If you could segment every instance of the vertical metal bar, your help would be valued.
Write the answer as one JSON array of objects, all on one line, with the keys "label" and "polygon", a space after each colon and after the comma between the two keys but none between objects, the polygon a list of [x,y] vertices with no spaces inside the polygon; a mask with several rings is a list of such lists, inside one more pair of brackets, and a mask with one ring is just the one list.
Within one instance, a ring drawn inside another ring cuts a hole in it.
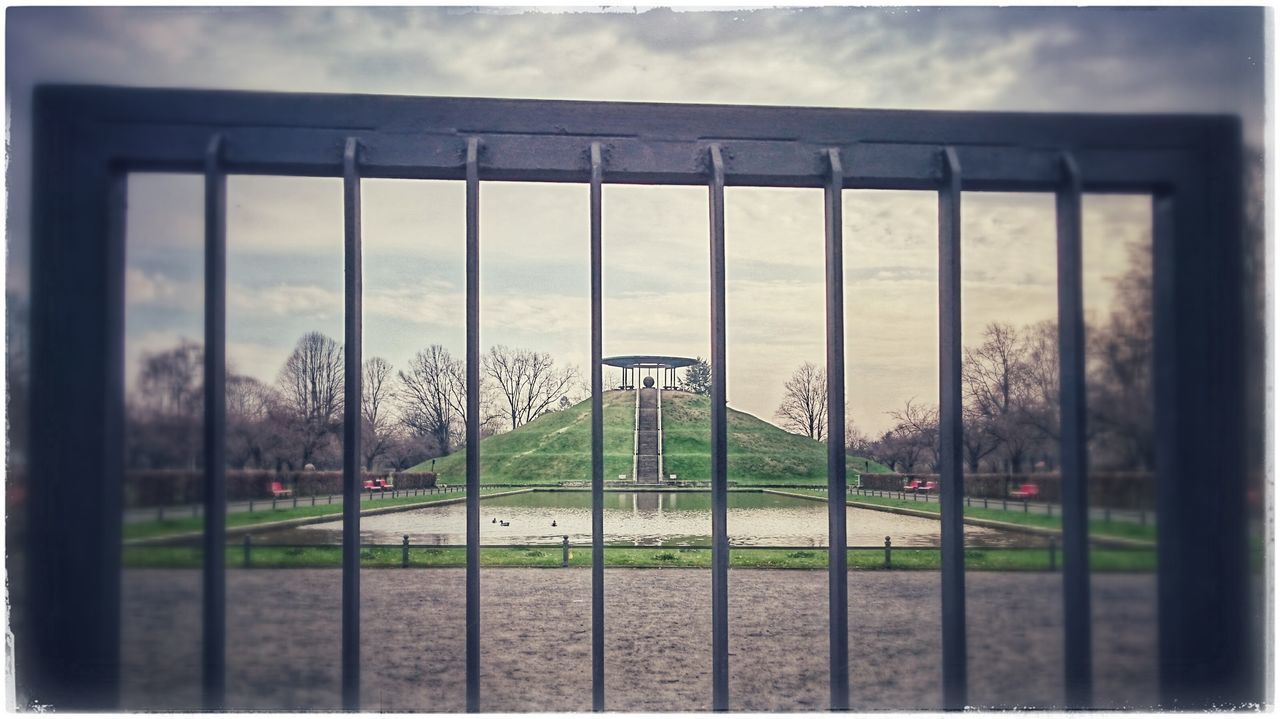
[{"label": "vertical metal bar", "polygon": [[[1205,162],[1192,174],[1155,196],[1153,229],[1154,271],[1154,373],[1158,570],[1159,678],[1162,709],[1202,710],[1262,700],[1250,665],[1249,548],[1244,479],[1243,410],[1245,405],[1243,320],[1245,296],[1240,287],[1245,255],[1242,245],[1241,135],[1238,120],[1216,127],[1200,152]],[[1213,491],[1204,491],[1205,476],[1213,476]]]},{"label": "vertical metal bar", "polygon": [[830,176],[824,195],[825,202],[827,399],[828,408],[827,451],[829,536],[829,646],[831,710],[847,711],[849,707],[847,547],[846,506],[845,389],[842,199],[844,173],[839,149],[828,149]]},{"label": "vertical metal bar", "polygon": [[948,710],[962,710],[967,702],[967,661],[966,657],[963,522],[962,407],[961,384],[962,355],[961,342],[961,170],[954,149],[949,147],[943,151],[943,185],[939,192],[939,314],[940,392],[939,412],[940,426],[940,496],[942,560],[942,613],[943,707]]},{"label": "vertical metal bar", "polygon": [[478,166],[479,138],[468,138],[466,150],[466,407],[467,557],[466,584],[466,701],[468,712],[479,712],[480,680],[479,490],[480,399],[479,395],[480,373],[479,313],[480,309],[479,278],[479,189]]},{"label": "vertical metal bar", "polygon": [[713,711],[727,711],[729,702],[728,628],[728,593],[727,488],[725,302],[724,164],[719,144],[711,144],[710,149],[712,176],[709,188],[710,202],[711,357],[712,375],[711,402],[711,420],[712,546],[712,648],[713,670]]},{"label": "vertical metal bar", "polygon": [[221,167],[221,156],[224,139],[220,133],[212,137],[206,150],[205,162],[204,399],[204,466],[203,603],[202,677],[203,681],[203,707],[207,710],[219,710],[225,705],[225,544],[226,540],[225,521],[226,503],[225,480],[225,412],[226,176]]},{"label": "vertical metal bar", "polygon": [[345,259],[344,263],[345,293],[343,464],[344,503],[343,508],[342,681],[343,708],[357,712],[360,708],[360,543],[361,438],[362,288],[361,205],[359,167],[359,141],[348,137],[343,156],[344,178]]},{"label": "vertical metal bar", "polygon": [[62,102],[48,86],[35,88],[30,332],[31,354],[29,476],[41,479],[30,484],[26,546],[28,598],[14,609],[29,611],[31,633],[14,648],[30,657],[25,673],[27,695],[64,711],[112,709],[118,705],[120,668],[121,511],[124,458],[124,308],[126,175],[114,171],[76,121],[80,111]]},{"label": "vertical metal bar", "polygon": [[1088,709],[1092,703],[1090,587],[1088,547],[1087,450],[1086,440],[1085,347],[1082,279],[1081,178],[1077,164],[1069,153],[1063,156],[1063,182],[1056,193],[1060,401],[1060,464],[1062,492],[1065,692],[1067,707],[1074,709]]},{"label": "vertical metal bar", "polygon": [[603,165],[600,143],[591,143],[590,225],[591,291],[592,313],[591,318],[592,454],[592,667],[593,711],[605,711],[604,662],[605,658],[604,625],[605,598],[604,592],[603,454],[602,307],[602,197]]}]

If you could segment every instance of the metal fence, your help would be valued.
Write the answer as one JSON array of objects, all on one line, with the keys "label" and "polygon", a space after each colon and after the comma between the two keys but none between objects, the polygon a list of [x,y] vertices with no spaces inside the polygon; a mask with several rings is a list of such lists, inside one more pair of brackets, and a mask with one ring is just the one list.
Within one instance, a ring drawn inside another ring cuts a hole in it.
[{"label": "metal fence", "polygon": [[[608,183],[699,185],[708,187],[712,371],[712,664],[714,709],[731,708],[729,693],[724,190],[726,186],[819,187],[825,191],[827,366],[829,380],[830,707],[850,707],[845,511],[842,189],[861,188],[925,190],[938,192],[943,694],[946,709],[967,705],[962,522],[960,239],[962,191],[1053,192],[1057,198],[1066,695],[1070,707],[1091,706],[1090,600],[1087,555],[1080,201],[1083,192],[1147,193],[1153,198],[1160,698],[1165,707],[1192,708],[1253,699],[1246,643],[1246,552],[1242,450],[1241,137],[1237,118],[1210,116],[1124,116],[872,111],[811,108],[565,102],[43,86],[35,94],[36,152],[32,276],[32,389],[30,565],[33,661],[27,675],[37,696],[63,709],[114,707],[119,687],[125,176],[132,170],[205,173],[205,432],[204,699],[210,709],[223,706],[225,690],[224,462],[226,178],[229,173],[340,177],[344,181],[346,398],[342,664],[343,706],[359,709],[359,401],[361,394],[361,178],[465,180],[466,186],[467,537],[467,708],[481,710],[479,582],[479,187],[482,180],[588,183],[592,310],[593,706],[605,709],[601,338],[602,184]],[[1215,477],[1216,490],[1204,492],[1204,477]]]}]

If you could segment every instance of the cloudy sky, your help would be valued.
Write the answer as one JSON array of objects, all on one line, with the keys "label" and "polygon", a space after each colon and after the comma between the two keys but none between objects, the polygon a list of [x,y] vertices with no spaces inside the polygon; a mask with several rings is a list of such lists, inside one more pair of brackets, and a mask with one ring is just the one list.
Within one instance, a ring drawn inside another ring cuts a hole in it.
[{"label": "cloudy sky", "polygon": [[[484,9],[207,8],[8,9],[6,102],[10,113],[9,293],[25,294],[31,87],[45,81],[235,89],[916,109],[1240,113],[1253,144],[1263,138],[1263,10],[1217,9],[994,9],[841,8],[738,11],[542,12]],[[341,184],[337,179],[233,178],[229,185],[229,357],[237,370],[271,381],[299,335],[311,329],[342,337]],[[849,404],[854,422],[873,433],[889,426],[888,412],[912,397],[931,402],[936,395],[936,197],[931,193],[848,191],[845,197]],[[731,405],[771,419],[792,368],[824,357],[822,203],[820,191],[730,188],[727,193],[729,396]],[[589,354],[586,186],[486,183],[482,188],[482,343],[529,346],[584,368]],[[698,187],[605,187],[605,353],[709,354],[706,188]],[[365,181],[365,356],[381,355],[399,367],[430,342],[463,351],[463,188],[461,183]],[[131,369],[141,354],[201,336],[201,197],[198,177],[134,175],[129,186],[128,352]],[[990,321],[1029,323],[1055,316],[1052,197],[966,193],[964,213],[964,329],[969,341]],[[1086,302],[1094,319],[1110,311],[1111,281],[1126,269],[1131,244],[1149,242],[1149,204],[1143,197],[1087,197],[1085,206]]]}]

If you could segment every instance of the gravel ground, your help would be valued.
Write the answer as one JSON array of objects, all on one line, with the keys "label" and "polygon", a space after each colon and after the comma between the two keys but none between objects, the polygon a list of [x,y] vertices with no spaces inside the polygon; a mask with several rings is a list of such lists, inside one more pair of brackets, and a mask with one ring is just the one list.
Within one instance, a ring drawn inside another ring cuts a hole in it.
[{"label": "gravel ground", "polygon": [[[340,707],[340,572],[335,570],[232,570],[228,571],[228,694],[233,709],[336,709]],[[482,708],[486,711],[589,711],[591,707],[590,571],[586,569],[484,569],[482,575]],[[632,711],[701,711],[710,709],[710,577],[707,571],[671,569],[612,569],[606,571],[606,694],[608,709]],[[460,569],[364,570],[362,580],[362,701],[368,711],[460,711],[465,708],[464,571]],[[826,573],[817,571],[733,570],[730,575],[730,688],[732,709],[743,711],[813,711],[827,706]],[[1047,573],[971,573],[966,576],[970,699],[975,706],[1056,706],[1062,702],[1061,576]],[[850,572],[851,702],[860,710],[933,710],[940,706],[940,575],[934,572]],[[128,570],[124,578],[124,705],[133,709],[196,709],[199,699],[199,573],[188,570]],[[1156,692],[1155,575],[1096,575],[1093,579],[1095,694],[1099,707],[1151,707]]]}]

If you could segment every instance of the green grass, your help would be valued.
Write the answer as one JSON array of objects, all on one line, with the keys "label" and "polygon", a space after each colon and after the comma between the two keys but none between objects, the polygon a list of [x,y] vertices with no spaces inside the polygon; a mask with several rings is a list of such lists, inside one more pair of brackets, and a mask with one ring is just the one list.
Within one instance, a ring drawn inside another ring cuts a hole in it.
[{"label": "green grass", "polygon": [[[1058,529],[1062,527],[1060,514],[1047,515],[1042,511],[1024,512],[1019,504],[1017,509],[984,508],[980,506],[964,506],[964,516],[973,518],[993,520],[1028,526]],[[1099,520],[1089,520],[1089,531],[1092,536],[1103,536],[1154,542],[1156,538],[1156,526],[1142,523],[1113,520],[1109,521]],[[939,509],[938,503],[913,500],[905,500],[888,497],[864,496],[854,494],[849,496],[850,501],[889,507],[904,508],[937,513]],[[826,494],[815,490],[796,489],[787,491],[810,496],[825,498]]]},{"label": "green grass", "polygon": [[[543,416],[518,429],[484,439],[481,444],[481,482],[494,484],[555,483],[562,481],[589,481],[591,474],[590,400]],[[826,483],[826,445],[803,436],[790,434],[752,415],[728,409],[728,477],[739,484],[780,483]],[[709,398],[681,392],[663,392],[664,473],[677,475],[681,480],[708,481],[710,476]],[[634,393],[622,391],[604,392],[604,475],[607,480],[632,473]],[[459,452],[435,460],[435,469],[444,483],[461,483],[465,477],[465,453]],[[890,471],[879,463],[859,457],[850,457],[847,464],[853,473]],[[433,464],[428,461],[408,471],[428,471]]]},{"label": "green grass", "polygon": [[[318,504],[311,506],[309,497],[299,497],[297,509],[292,507],[292,499],[278,501],[277,509],[271,509],[269,500],[264,503],[265,509],[257,509],[251,512],[237,512],[227,513],[227,527],[241,527],[279,521],[332,515],[341,516],[342,504]],[[204,522],[203,517],[182,516],[169,519],[126,523],[123,527],[123,539],[138,539],[182,534],[202,531]],[[361,501],[361,510],[421,503],[436,500],[461,499],[466,495],[460,492],[437,495],[424,495],[381,498]],[[487,492],[482,490],[481,497],[503,490],[497,489]]]},{"label": "green grass", "polygon": [[[606,549],[606,567],[710,569],[712,555],[709,549],[616,547]],[[730,551],[730,564],[732,568],[826,570],[828,552],[823,548],[804,549],[737,548]],[[337,568],[341,566],[341,546],[307,547],[254,546],[251,553],[251,568]],[[965,550],[965,568],[977,571],[1047,571],[1051,565],[1047,548],[994,548]],[[481,549],[481,565],[487,567],[560,568],[563,554],[559,546]],[[124,565],[135,568],[199,568],[202,554],[198,546],[124,548]],[[1146,572],[1155,570],[1155,550],[1093,549],[1089,552],[1092,571]],[[465,567],[465,547],[410,548],[410,567]],[[941,553],[935,549],[895,548],[891,554],[891,570],[939,570]],[[362,550],[362,568],[401,568],[403,557],[401,547],[368,547]],[[848,551],[848,567],[860,570],[885,570],[883,549]],[[592,551],[586,548],[571,548],[569,565],[573,567],[591,567]],[[239,547],[227,547],[226,562],[229,568],[244,567],[243,549]],[[1056,569],[1061,570],[1062,554],[1056,553]]]}]

